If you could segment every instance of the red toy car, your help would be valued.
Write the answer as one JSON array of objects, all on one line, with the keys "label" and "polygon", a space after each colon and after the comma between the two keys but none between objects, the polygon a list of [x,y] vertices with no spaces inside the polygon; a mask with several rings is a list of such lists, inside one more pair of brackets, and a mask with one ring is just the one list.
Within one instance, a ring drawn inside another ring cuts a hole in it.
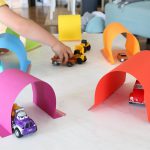
[{"label": "red toy car", "polygon": [[117,58],[120,62],[123,62],[127,60],[128,58],[126,54],[124,53],[118,53]]},{"label": "red toy car", "polygon": [[8,52],[9,52],[9,50],[2,48],[0,48],[0,55],[2,55]]},{"label": "red toy car", "polygon": [[142,86],[138,80],[136,80],[133,90],[132,94],[131,92],[129,98],[129,103],[132,104],[144,104],[144,90]]},{"label": "red toy car", "polygon": [[[55,56],[51,58],[53,66],[54,65],[60,66],[59,65],[63,63],[60,62],[60,58],[57,56]],[[73,58],[69,58],[67,63],[65,64],[69,67],[72,67],[77,61],[76,57],[71,57]]]},{"label": "red toy car", "polygon": [[[87,59],[86,56],[80,54],[76,54],[71,58],[69,58],[67,63],[65,64],[69,67],[72,67],[73,65],[77,63],[77,64],[81,64],[85,62],[86,62]],[[51,58],[53,66],[54,65],[58,66],[63,63],[60,62],[60,58],[57,56],[55,56]]]}]

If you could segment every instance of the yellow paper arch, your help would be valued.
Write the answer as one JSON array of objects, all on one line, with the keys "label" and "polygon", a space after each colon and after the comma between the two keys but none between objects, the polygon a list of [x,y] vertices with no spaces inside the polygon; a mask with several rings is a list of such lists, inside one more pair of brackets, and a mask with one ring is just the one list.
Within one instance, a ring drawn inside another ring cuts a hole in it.
[{"label": "yellow paper arch", "polygon": [[139,52],[140,52],[140,48],[139,43],[135,36],[126,29],[122,24],[116,22],[109,24],[105,29],[103,35],[103,39],[104,47],[103,52],[105,56],[111,64],[114,64],[115,63],[114,58],[112,52],[112,44],[114,39],[120,34],[125,33],[127,34],[126,39],[126,44],[125,44],[127,56],[129,57],[134,55]]},{"label": "yellow paper arch", "polygon": [[67,41],[80,40],[82,39],[81,26],[81,16],[79,15],[59,15],[58,18],[58,28],[59,36],[59,40],[63,41]]}]

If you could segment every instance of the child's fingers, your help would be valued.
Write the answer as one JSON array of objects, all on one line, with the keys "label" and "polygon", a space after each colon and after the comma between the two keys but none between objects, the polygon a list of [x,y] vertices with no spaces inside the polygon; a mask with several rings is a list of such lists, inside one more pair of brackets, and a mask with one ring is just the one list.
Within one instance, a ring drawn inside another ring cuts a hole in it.
[{"label": "child's fingers", "polygon": [[62,54],[60,55],[59,56],[61,64],[63,61],[63,57],[64,59],[63,54]]},{"label": "child's fingers", "polygon": [[63,63],[66,64],[68,60],[68,54],[66,53],[64,53],[64,58]]},{"label": "child's fingers", "polygon": [[68,51],[67,49],[67,52],[69,56],[69,58],[73,57],[73,54],[70,48]]}]

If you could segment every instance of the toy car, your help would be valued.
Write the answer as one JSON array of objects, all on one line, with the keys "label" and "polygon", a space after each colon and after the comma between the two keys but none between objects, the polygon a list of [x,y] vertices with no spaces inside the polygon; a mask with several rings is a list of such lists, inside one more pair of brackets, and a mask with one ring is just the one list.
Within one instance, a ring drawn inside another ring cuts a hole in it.
[{"label": "toy car", "polygon": [[132,93],[130,93],[129,98],[129,103],[131,104],[135,104],[133,103],[138,104],[144,104],[144,90],[142,86],[138,80],[136,80]]},{"label": "toy car", "polygon": [[[57,65],[57,66],[63,63],[60,62],[60,58],[57,56],[55,56],[51,58],[52,62],[53,65]],[[73,58],[69,58],[67,63],[65,64],[69,67],[72,67],[76,62],[77,61],[75,57],[71,57]]]},{"label": "toy car", "polygon": [[[69,58],[67,63],[65,64],[69,67],[72,67],[74,64],[79,63],[77,64],[81,64],[85,62],[86,62],[87,59],[85,55],[84,56],[84,52],[90,50],[91,48],[90,44],[86,41],[88,40],[83,40],[82,39],[81,44],[75,46],[74,55],[72,58]],[[51,58],[52,62],[53,65],[57,65],[57,66],[63,63],[60,62],[60,58],[57,56],[55,56]]]},{"label": "toy car", "polygon": [[58,56],[55,56],[51,58],[53,66],[54,65],[60,66],[59,65],[61,64],[60,59]]},{"label": "toy car", "polygon": [[16,110],[15,111],[15,116],[12,116],[12,129],[16,136],[17,137],[19,138],[25,135],[27,135],[33,133],[37,131],[37,127],[35,123],[31,118],[27,116],[26,111],[25,113],[24,108],[20,108]]},{"label": "toy car", "polygon": [[117,58],[120,62],[123,62],[127,60],[128,59],[126,54],[124,53],[118,53]]},{"label": "toy car", "polygon": [[[86,56],[84,56],[84,58],[82,58],[83,56],[80,55],[80,54],[76,54],[71,58],[69,58],[67,63],[65,64],[69,67],[73,67],[72,66],[77,63],[80,64],[81,64],[87,60]],[[54,65],[60,66],[59,65],[63,63],[60,62],[60,58],[57,56],[55,56],[51,58],[53,66]]]},{"label": "toy car", "polygon": [[0,55],[2,55],[8,52],[9,52],[9,50],[2,48],[0,48]]}]

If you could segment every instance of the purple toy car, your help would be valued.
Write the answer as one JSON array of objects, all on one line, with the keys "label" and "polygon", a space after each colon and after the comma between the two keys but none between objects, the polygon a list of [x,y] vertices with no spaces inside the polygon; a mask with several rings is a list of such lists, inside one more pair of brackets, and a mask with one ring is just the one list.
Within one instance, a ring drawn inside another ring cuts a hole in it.
[{"label": "purple toy car", "polygon": [[16,113],[14,119],[12,119],[12,129],[14,132],[16,136],[17,137],[19,138],[25,135],[33,133],[37,131],[37,127],[33,120],[27,116],[26,111],[25,113],[24,108],[19,108],[21,109],[16,110]]}]

